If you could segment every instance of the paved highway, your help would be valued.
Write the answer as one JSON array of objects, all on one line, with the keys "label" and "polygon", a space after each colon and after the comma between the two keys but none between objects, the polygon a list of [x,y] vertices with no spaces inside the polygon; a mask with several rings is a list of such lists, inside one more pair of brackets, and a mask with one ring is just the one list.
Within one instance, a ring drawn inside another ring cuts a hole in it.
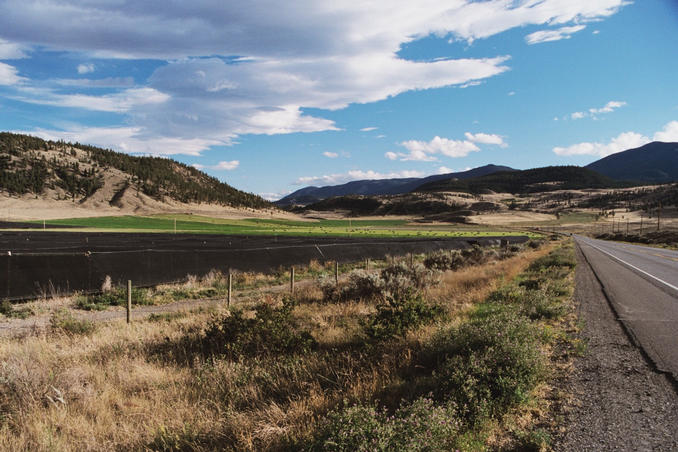
[{"label": "paved highway", "polygon": [[619,318],[660,371],[671,373],[678,380],[678,251],[612,242],[592,239],[580,236],[574,236],[585,257],[603,286],[604,290]]}]

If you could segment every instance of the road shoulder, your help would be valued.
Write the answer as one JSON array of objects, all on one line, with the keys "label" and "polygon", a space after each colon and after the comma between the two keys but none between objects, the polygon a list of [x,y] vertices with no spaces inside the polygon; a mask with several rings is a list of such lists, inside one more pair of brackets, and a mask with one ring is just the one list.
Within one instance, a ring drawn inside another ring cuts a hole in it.
[{"label": "road shoulder", "polygon": [[665,375],[656,371],[646,360],[639,349],[632,343],[614,314],[595,275],[577,246],[577,261],[575,300],[578,306],[579,317],[582,324],[581,337],[588,345],[586,354],[575,362],[574,368],[562,383],[564,392],[571,395],[569,402],[560,407],[561,428],[554,442],[554,449],[559,450],[678,450],[678,396],[674,387]]}]

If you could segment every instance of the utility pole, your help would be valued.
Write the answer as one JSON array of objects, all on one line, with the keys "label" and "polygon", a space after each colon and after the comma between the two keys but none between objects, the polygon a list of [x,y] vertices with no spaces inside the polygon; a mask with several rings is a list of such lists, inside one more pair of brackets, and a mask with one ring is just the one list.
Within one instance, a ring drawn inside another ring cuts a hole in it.
[{"label": "utility pole", "polygon": [[660,201],[659,206],[657,212],[657,231],[658,233],[660,229],[660,225],[661,207],[661,203]]},{"label": "utility pole", "polygon": [[639,235],[642,236],[643,230],[643,218],[641,213],[640,224],[640,230]]}]

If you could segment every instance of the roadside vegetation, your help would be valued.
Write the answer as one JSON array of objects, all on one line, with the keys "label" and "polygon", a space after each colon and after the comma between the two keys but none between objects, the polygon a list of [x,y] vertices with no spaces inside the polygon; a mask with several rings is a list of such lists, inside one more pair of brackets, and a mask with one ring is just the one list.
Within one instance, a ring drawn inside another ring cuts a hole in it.
[{"label": "roadside vegetation", "polygon": [[[308,274],[316,282],[300,286],[294,295],[267,293],[232,306],[156,315],[128,326],[118,322],[90,324],[64,312],[55,313],[49,330],[19,339],[0,339],[0,450],[337,450],[537,450],[548,447],[550,384],[555,368],[581,348],[573,337],[571,296],[574,259],[571,245],[559,243],[531,244],[520,247],[455,251],[382,263],[368,271],[356,269],[336,285],[329,270],[318,263]],[[193,282],[196,291],[213,288],[217,275],[210,280]],[[256,277],[247,284],[256,291]]]}]

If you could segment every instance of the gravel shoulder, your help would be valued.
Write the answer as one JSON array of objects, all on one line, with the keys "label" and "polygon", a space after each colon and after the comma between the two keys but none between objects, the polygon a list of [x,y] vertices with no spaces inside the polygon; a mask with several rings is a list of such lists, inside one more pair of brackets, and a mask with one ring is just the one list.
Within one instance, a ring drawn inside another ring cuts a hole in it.
[{"label": "gravel shoulder", "polygon": [[570,401],[560,408],[562,419],[560,432],[554,439],[554,449],[559,451],[586,450],[678,450],[678,395],[675,384],[664,374],[657,371],[645,358],[642,352],[631,340],[624,330],[610,306],[595,275],[577,246],[577,260],[575,299],[578,305],[579,317],[582,326],[580,335],[588,345],[586,353],[575,362],[573,371],[564,379],[563,391],[570,395]]}]

